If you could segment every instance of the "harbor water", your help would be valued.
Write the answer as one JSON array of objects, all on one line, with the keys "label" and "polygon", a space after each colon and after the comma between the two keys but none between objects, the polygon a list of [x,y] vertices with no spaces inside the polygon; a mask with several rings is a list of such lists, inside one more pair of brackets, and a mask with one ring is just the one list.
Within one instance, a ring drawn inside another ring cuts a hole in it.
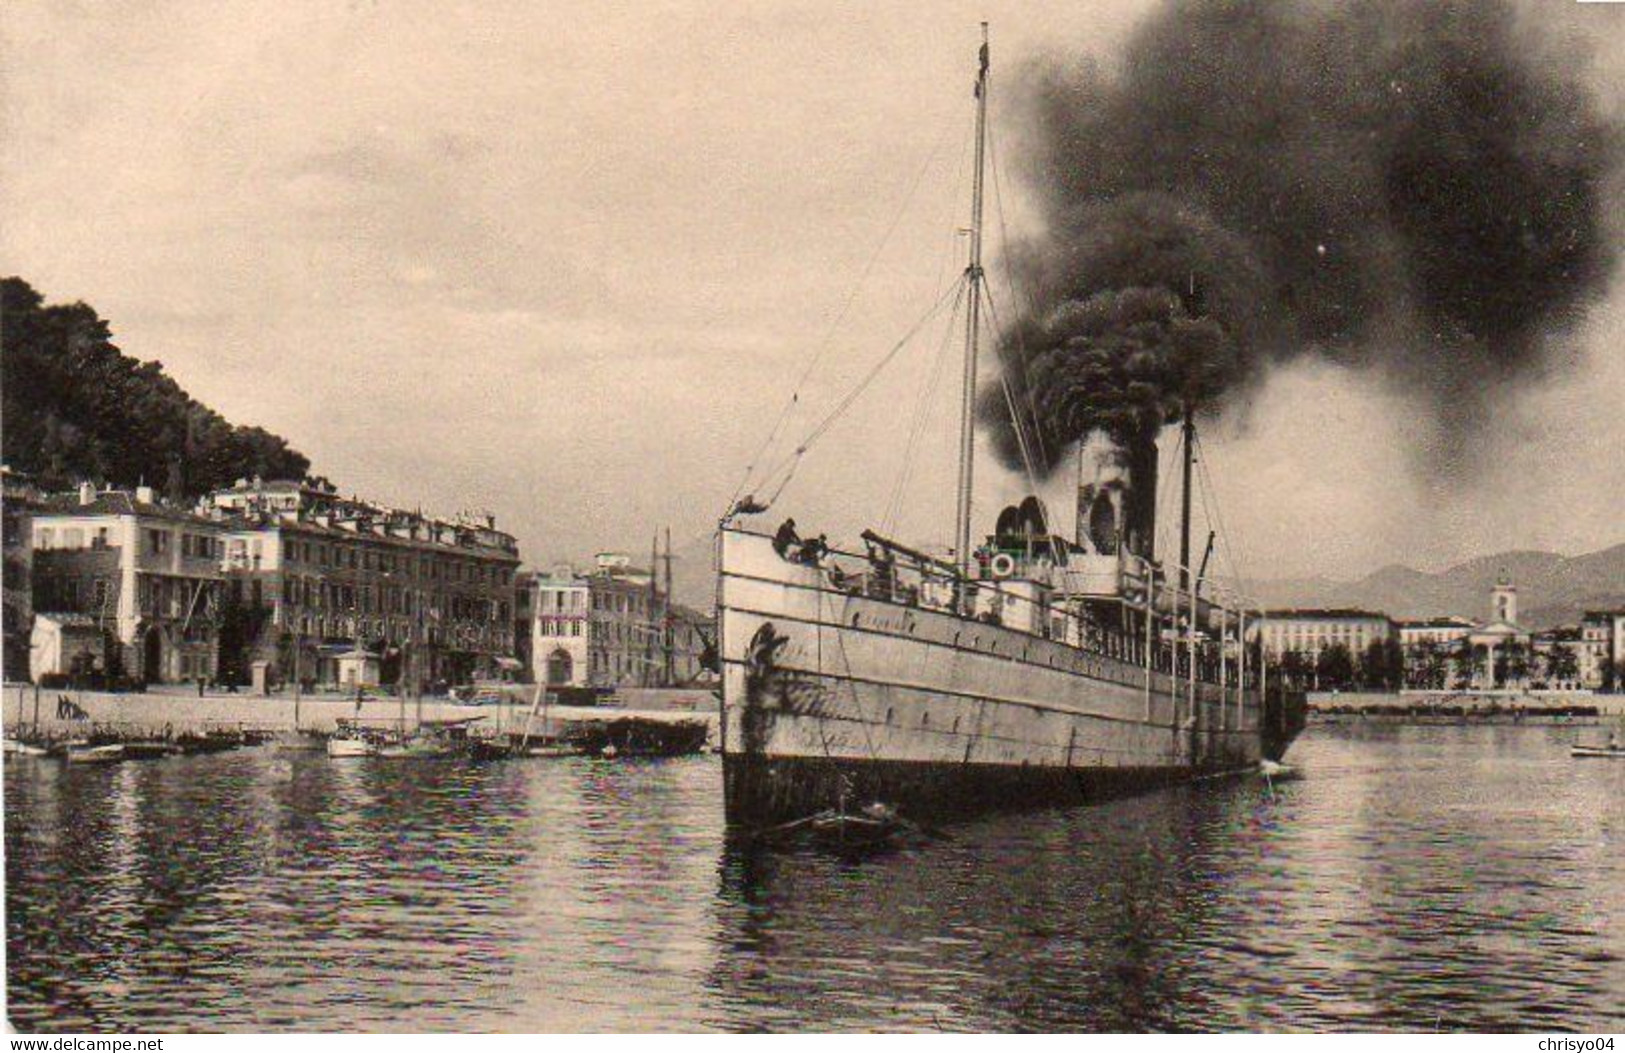
[{"label": "harbor water", "polygon": [[1567,747],[1596,727],[1314,727],[1288,756],[1303,777],[1283,783],[1241,778],[1164,790],[1084,808],[976,819],[927,842],[853,861],[806,849],[761,851],[729,844],[722,825],[720,759],[379,762],[254,750],[101,767],[8,757],[4,771],[8,1019],[20,1030],[1236,1030],[1622,1030],[1625,1012],[1625,761],[1570,759]]}]

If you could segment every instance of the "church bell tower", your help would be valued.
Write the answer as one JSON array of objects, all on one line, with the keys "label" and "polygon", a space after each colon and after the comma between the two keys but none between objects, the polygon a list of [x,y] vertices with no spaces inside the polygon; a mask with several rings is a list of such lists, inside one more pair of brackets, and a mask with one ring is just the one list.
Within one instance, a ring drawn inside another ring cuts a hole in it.
[{"label": "church bell tower", "polygon": [[1517,625],[1517,590],[1511,583],[1504,571],[1498,579],[1492,593],[1493,620],[1511,625]]}]

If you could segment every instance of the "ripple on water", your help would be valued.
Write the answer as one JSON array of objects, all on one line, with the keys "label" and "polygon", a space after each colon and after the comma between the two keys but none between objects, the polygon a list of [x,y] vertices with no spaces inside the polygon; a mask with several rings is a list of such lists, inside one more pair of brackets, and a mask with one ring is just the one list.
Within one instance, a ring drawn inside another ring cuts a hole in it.
[{"label": "ripple on water", "polygon": [[1625,769],[1572,766],[1564,739],[1545,729],[1312,730],[1293,750],[1304,779],[1270,788],[1246,781],[1174,789],[1087,808],[963,822],[948,839],[851,864],[811,852],[758,854],[724,843],[718,761],[368,764],[252,751],[98,770],[19,761],[5,765],[10,1012],[19,1027],[329,1030],[763,1029],[984,1030],[1618,1029],[1625,978]]}]

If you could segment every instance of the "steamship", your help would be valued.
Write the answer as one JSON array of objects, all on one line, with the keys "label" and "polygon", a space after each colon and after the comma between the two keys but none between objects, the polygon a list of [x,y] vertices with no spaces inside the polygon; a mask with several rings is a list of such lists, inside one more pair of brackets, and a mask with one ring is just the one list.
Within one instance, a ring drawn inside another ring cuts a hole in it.
[{"label": "steamship", "polygon": [[947,559],[865,531],[860,552],[800,540],[789,523],[773,531],[767,507],[748,497],[723,516],[718,537],[718,645],[723,681],[721,734],[727,817],[735,825],[758,828],[876,801],[915,819],[939,819],[992,808],[1064,804],[1128,789],[1249,768],[1281,757],[1302,723],[1302,700],[1271,681],[1260,650],[1248,642],[1248,607],[1228,600],[1189,563],[1191,419],[1184,420],[1184,511],[1180,561],[1154,559],[1155,481],[1142,477],[1080,485],[1075,532],[1060,534],[1036,496],[1003,510],[981,544],[972,546],[971,503],[981,286],[982,195],[987,116],[988,50],[985,25],[976,84],[976,136],[964,367],[955,548]]}]

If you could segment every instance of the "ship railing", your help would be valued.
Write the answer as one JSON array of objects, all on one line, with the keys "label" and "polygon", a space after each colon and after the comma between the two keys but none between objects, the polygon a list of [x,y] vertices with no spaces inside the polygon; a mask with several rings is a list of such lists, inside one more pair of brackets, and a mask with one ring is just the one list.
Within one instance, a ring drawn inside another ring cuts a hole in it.
[{"label": "ship railing", "polygon": [[[1229,689],[1257,688],[1263,662],[1244,640],[1245,625],[1255,617],[1202,598],[1203,583],[1199,582],[1194,603],[1199,616],[1191,629],[1192,592],[1165,581],[1172,567],[1153,567],[1151,605],[1121,599],[1116,617],[1105,617],[1098,606],[1057,595],[1048,588],[1011,579],[963,577],[955,564],[866,531],[864,552],[805,542],[786,552],[785,559],[817,568],[832,591],[904,607],[963,615],[1098,656],[1111,658],[1175,680]],[[1216,615],[1210,626],[1202,614]],[[1152,631],[1145,631],[1148,610]]]},{"label": "ship railing", "polygon": [[1255,628],[1262,623],[1262,610],[1234,589],[1205,575],[1205,568],[1188,567],[1174,560],[1162,564],[1132,552],[1123,552],[1124,578],[1133,584],[1124,597],[1125,610],[1134,609],[1145,626],[1160,626],[1159,632],[1168,640],[1172,653],[1164,662],[1177,677],[1189,678],[1194,667],[1195,679],[1228,687],[1259,688],[1267,674],[1266,657]]}]

